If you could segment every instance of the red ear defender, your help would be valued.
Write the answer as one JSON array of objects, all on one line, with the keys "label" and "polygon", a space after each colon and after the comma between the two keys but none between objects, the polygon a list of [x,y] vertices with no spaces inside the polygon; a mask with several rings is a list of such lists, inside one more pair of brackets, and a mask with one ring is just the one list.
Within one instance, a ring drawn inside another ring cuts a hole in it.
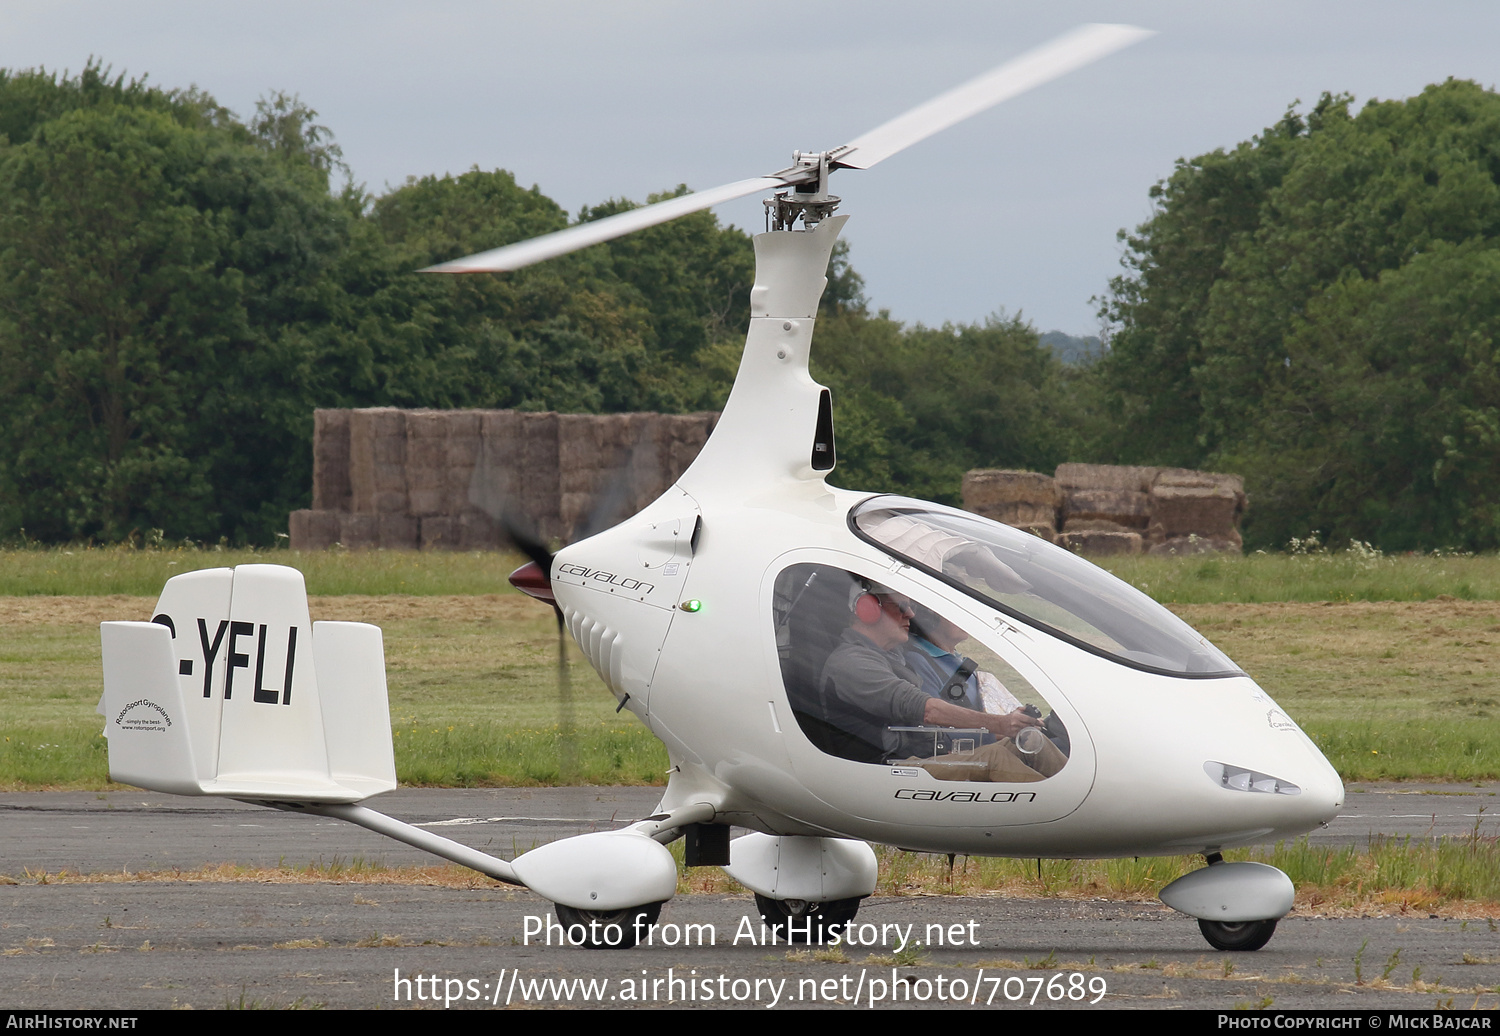
[{"label": "red ear defender", "polygon": [[854,611],[859,621],[866,625],[874,625],[879,621],[883,610],[880,601],[874,594],[866,592],[859,595],[855,602]]}]

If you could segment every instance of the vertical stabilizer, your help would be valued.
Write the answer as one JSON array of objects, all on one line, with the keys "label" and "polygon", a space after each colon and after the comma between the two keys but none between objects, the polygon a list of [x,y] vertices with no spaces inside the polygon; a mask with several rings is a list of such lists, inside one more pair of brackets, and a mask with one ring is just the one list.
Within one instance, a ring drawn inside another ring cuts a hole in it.
[{"label": "vertical stabilizer", "polygon": [[201,794],[201,787],[182,690],[176,676],[177,667],[170,630],[159,623],[111,622],[100,624],[105,688],[98,712],[105,714],[111,778],[120,782],[176,794]]},{"label": "vertical stabilizer", "polygon": [[328,754],[329,777],[341,786],[374,794],[394,788],[396,781],[383,653],[383,634],[378,626],[360,623],[323,621],[313,624],[314,659]]},{"label": "vertical stabilizer", "polygon": [[168,580],[154,610],[153,621],[169,628],[184,710],[181,716],[189,731],[198,780],[211,780],[217,772],[226,643],[234,569],[218,568],[187,573]]},{"label": "vertical stabilizer", "polygon": [[294,569],[264,564],[236,567],[225,650],[226,655],[218,780],[230,782],[274,775],[280,780],[326,782],[330,779],[321,710],[312,651],[312,631],[302,574]]}]

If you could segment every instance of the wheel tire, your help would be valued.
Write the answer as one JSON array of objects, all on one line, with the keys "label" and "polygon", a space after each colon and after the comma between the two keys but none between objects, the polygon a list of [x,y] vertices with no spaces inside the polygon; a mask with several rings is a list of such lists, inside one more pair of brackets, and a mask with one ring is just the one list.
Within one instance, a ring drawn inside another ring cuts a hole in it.
[{"label": "wheel tire", "polygon": [[[642,932],[658,921],[663,903],[658,902],[614,911],[600,911],[574,908],[559,904],[554,904],[559,922],[572,942],[571,934],[575,925],[581,925],[587,935],[577,945],[598,949],[622,949],[634,947],[637,943],[637,921]],[[609,925],[619,925],[620,935],[617,942],[608,941]]]},{"label": "wheel tire", "polygon": [[1277,919],[1270,920],[1239,922],[1218,922],[1200,919],[1198,923],[1205,939],[1215,948],[1222,951],[1255,951],[1266,945],[1273,935],[1277,926]]},{"label": "wheel tire", "polygon": [[[757,893],[755,897],[757,908],[765,921],[779,939],[785,942],[809,942],[809,932],[806,920],[810,915],[813,919],[811,933],[816,937],[812,940],[823,945],[834,930],[853,920],[858,911],[861,899],[857,897],[820,903],[801,900],[775,900]],[[796,921],[788,937],[788,924]]]}]

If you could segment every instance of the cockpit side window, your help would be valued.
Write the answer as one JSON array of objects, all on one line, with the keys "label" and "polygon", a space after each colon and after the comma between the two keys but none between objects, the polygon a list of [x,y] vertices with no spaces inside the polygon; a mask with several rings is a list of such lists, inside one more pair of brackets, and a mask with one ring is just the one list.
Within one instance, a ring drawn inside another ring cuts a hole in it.
[{"label": "cockpit side window", "polygon": [[804,736],[821,751],[851,761],[925,769],[937,779],[1012,783],[1042,781],[1065,765],[1069,749],[1067,729],[1023,676],[953,620],[870,579],[834,566],[803,564],[786,568],[776,579],[774,617],[779,660],[792,711]]},{"label": "cockpit side window", "polygon": [[1176,676],[1201,678],[1243,675],[1235,664],[1187,624],[1135,588],[1070,553],[1036,537],[969,513],[898,497],[882,496],[860,503],[850,513],[851,528],[865,540],[999,610],[1094,653],[1142,670]]}]

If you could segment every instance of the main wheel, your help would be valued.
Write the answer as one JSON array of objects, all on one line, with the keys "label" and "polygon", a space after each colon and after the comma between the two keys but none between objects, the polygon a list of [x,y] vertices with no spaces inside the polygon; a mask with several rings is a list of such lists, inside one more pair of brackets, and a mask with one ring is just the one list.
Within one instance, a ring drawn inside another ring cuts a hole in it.
[{"label": "main wheel", "polygon": [[778,939],[787,942],[815,942],[821,944],[827,942],[834,930],[853,920],[857,913],[861,901],[858,897],[822,903],[796,899],[776,900],[757,893],[755,897],[757,908]]},{"label": "main wheel", "polygon": [[555,903],[558,920],[563,927],[570,942],[586,947],[620,949],[634,947],[642,935],[659,919],[663,902],[611,911],[599,911],[574,908]]},{"label": "main wheel", "polygon": [[1271,938],[1277,926],[1277,919],[1242,922],[1218,922],[1199,919],[1200,932],[1214,948],[1224,951],[1254,951],[1263,947]]}]

